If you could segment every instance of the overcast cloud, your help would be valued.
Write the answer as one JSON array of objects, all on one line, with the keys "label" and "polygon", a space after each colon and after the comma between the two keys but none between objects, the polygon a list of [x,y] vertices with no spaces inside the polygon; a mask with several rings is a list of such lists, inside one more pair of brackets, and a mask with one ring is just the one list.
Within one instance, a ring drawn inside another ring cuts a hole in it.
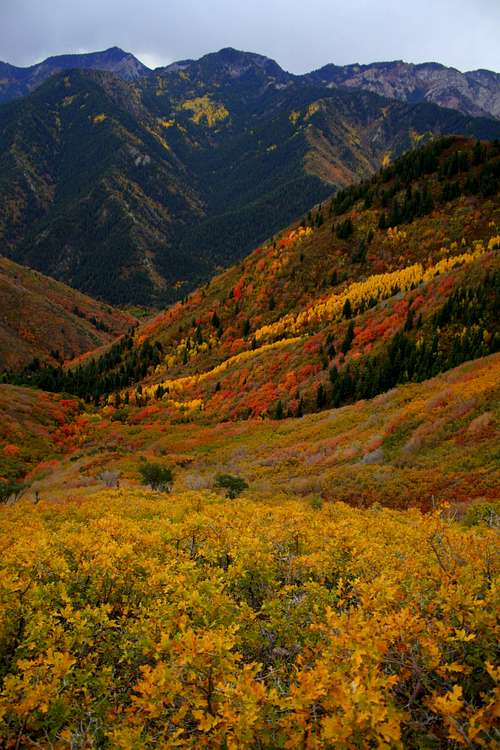
[{"label": "overcast cloud", "polygon": [[341,64],[401,59],[411,62],[436,61],[465,70],[484,68],[500,71],[500,0],[141,0],[0,0],[0,60],[23,66],[39,61],[50,55],[101,50],[115,45],[133,53],[147,65],[154,67],[184,58],[197,58],[206,53],[230,46],[267,55],[277,60],[283,68],[295,73],[306,72],[330,62]]}]

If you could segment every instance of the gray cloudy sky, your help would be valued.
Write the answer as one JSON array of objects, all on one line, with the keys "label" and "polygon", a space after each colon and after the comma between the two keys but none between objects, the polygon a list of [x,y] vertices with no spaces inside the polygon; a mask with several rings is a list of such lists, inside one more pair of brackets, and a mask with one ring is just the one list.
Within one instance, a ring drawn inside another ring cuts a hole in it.
[{"label": "gray cloudy sky", "polygon": [[0,60],[25,66],[55,53],[94,51],[116,45],[133,53],[149,66],[154,67],[185,58],[195,58],[226,46],[262,53],[275,59],[287,70],[298,73],[311,70],[329,62],[340,64],[399,59],[413,62],[436,61],[465,70],[482,67],[500,71],[500,0],[0,0]]}]

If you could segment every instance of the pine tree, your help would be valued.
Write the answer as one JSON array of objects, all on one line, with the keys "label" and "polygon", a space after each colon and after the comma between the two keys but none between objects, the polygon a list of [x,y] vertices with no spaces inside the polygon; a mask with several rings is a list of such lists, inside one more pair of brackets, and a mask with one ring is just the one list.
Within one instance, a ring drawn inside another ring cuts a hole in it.
[{"label": "pine tree", "polygon": [[349,298],[347,298],[344,304],[343,309],[343,317],[346,319],[350,319],[352,316],[352,307]]},{"label": "pine tree", "polygon": [[277,420],[282,420],[284,417],[284,412],[282,403],[281,399],[277,402],[275,410],[274,417]]},{"label": "pine tree", "polygon": [[304,413],[304,409],[303,400],[304,399],[300,398],[297,408],[296,418],[297,417],[298,418],[302,417]]},{"label": "pine tree", "polygon": [[325,390],[323,384],[319,384],[317,389],[316,396],[316,407],[318,411],[324,408],[326,401],[326,397]]},{"label": "pine tree", "polygon": [[350,350],[352,343],[354,339],[354,321],[351,320],[341,347],[341,351],[342,351],[344,355]]}]

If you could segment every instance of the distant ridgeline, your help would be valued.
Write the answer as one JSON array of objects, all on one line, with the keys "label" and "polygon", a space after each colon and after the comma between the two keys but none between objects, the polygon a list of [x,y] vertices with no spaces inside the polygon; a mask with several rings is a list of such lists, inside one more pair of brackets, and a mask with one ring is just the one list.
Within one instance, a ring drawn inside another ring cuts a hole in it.
[{"label": "distant ridgeline", "polygon": [[[0,69],[0,80],[14,82],[26,95],[0,107],[0,238],[4,254],[84,292],[114,304],[139,304],[160,307],[185,297],[192,290],[245,255],[337,189],[345,188],[417,145],[449,133],[489,140],[500,137],[500,104],[495,97],[496,74],[465,82],[458,112],[438,105],[453,100],[443,94],[450,82],[445,69],[432,68],[428,74],[441,79],[443,97],[419,96],[425,70],[394,67],[390,75],[412,75],[419,87],[401,94],[404,102],[391,98],[397,89],[386,86],[388,69],[371,70],[384,84],[373,92],[360,71],[329,68],[307,76],[292,76],[266,57],[229,50],[151,72],[118,49],[80,60],[56,58],[27,71]],[[397,226],[429,208],[429,196],[416,194],[400,200],[384,220]],[[473,97],[482,87],[489,92],[492,112],[482,109]],[[459,186],[470,193],[494,190],[485,178],[480,185]]]},{"label": "distant ridgeline", "polygon": [[48,391],[66,392],[95,403],[144,404],[159,398],[186,413],[203,412],[204,419],[295,416],[372,397],[400,383],[423,380],[466,361],[500,350],[498,319],[500,280],[499,254],[500,242],[500,144],[445,138],[407,154],[372,178],[336,194],[276,238],[178,304],[115,343],[103,353],[71,368],[43,366],[37,361],[20,373],[3,373],[4,382],[32,385]]}]

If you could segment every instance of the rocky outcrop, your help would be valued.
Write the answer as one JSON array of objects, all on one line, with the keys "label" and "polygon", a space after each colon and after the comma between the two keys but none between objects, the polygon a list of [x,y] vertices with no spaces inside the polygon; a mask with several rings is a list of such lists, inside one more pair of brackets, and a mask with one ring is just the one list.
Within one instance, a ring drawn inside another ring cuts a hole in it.
[{"label": "rocky outcrop", "polygon": [[386,97],[414,103],[426,101],[444,107],[455,109],[471,116],[484,116],[500,118],[500,74],[486,70],[480,70],[463,73],[458,70],[435,63],[425,63],[417,65],[400,61],[360,65],[356,64],[344,66],[328,65],[306,76],[311,82],[332,87],[361,88]]}]

